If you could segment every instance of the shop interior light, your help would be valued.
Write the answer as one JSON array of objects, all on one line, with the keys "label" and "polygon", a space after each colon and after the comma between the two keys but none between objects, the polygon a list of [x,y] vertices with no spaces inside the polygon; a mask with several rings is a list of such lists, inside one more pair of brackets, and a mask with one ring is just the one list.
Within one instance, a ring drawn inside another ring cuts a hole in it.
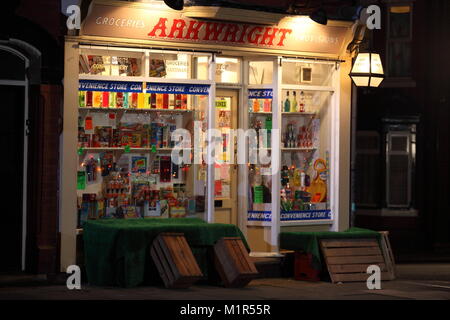
[{"label": "shop interior light", "polygon": [[379,54],[375,53],[358,53],[350,74],[349,74],[356,86],[361,87],[378,87],[383,80],[384,79],[384,75],[382,63]]}]

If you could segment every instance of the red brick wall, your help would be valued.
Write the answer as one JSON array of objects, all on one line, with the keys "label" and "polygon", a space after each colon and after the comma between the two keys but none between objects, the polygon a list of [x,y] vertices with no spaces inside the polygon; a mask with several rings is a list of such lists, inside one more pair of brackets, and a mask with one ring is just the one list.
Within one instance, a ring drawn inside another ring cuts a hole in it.
[{"label": "red brick wall", "polygon": [[21,3],[19,7],[16,11],[17,15],[21,16],[37,24],[45,29],[56,39],[60,39],[64,34],[64,30],[65,26],[63,23],[64,19],[61,12],[61,0],[21,0]]}]

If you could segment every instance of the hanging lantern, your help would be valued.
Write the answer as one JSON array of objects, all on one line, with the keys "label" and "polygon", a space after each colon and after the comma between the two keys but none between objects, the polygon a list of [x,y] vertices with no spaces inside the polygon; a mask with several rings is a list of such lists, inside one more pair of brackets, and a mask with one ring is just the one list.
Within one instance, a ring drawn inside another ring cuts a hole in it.
[{"label": "hanging lantern", "polygon": [[384,76],[383,68],[379,54],[373,53],[358,53],[350,74],[350,76],[357,87],[378,87],[383,80]]}]

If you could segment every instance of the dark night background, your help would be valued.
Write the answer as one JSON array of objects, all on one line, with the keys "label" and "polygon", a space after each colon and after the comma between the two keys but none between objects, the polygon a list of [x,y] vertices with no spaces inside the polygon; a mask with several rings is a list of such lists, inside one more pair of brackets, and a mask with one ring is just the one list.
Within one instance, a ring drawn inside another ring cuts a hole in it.
[{"label": "dark night background", "polygon": [[[357,89],[354,108],[355,121],[353,179],[354,225],[377,230],[388,230],[397,260],[402,261],[449,260],[450,252],[450,130],[450,0],[435,0],[395,1],[395,5],[410,6],[410,18],[399,21],[408,34],[396,38],[389,34],[387,26],[395,23],[389,20],[390,1],[247,1],[248,7],[259,3],[259,10],[308,14],[320,8],[324,9],[330,18],[347,18],[338,10],[346,6],[376,4],[382,8],[382,30],[367,31],[361,48],[370,48],[381,55],[386,77],[379,89]],[[2,2],[2,17],[0,21],[0,40],[19,39],[36,47],[42,53],[39,70],[30,70],[35,80],[31,86],[30,109],[30,163],[28,192],[29,196],[29,211],[27,245],[31,263],[26,269],[33,272],[52,272],[58,269],[58,247],[57,180],[59,157],[58,145],[62,110],[63,53],[66,17],[62,13],[61,2],[53,0],[15,0]],[[409,162],[413,169],[409,179],[411,200],[398,207],[390,208],[386,194],[387,189],[400,193],[407,192],[403,181],[407,181],[408,171],[405,162],[398,162],[394,177],[389,180],[386,175],[386,135],[388,128],[399,124],[409,128],[416,125],[416,160]],[[11,226],[1,233],[0,242],[9,244],[0,248],[14,253],[17,248],[11,239],[16,239],[22,232],[13,215],[7,215],[3,223]],[[214,1],[220,5],[242,6],[242,1]],[[16,269],[21,259],[16,256],[6,268]],[[11,168],[9,159],[2,157],[2,168]],[[82,8],[86,8],[89,1],[83,1]],[[12,115],[7,121],[13,121],[17,115]],[[19,143],[10,148],[22,148]],[[7,96],[15,93],[1,92]],[[194,1],[186,1],[187,6]],[[5,133],[14,135],[13,131]]]}]

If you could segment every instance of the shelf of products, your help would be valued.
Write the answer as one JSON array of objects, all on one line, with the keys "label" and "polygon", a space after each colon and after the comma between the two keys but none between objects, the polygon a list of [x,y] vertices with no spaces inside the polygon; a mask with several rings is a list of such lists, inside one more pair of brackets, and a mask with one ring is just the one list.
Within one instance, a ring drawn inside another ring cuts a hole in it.
[{"label": "shelf of products", "polygon": [[[274,176],[270,162],[266,165],[250,164],[248,168],[249,178],[249,187],[248,221],[253,225],[273,226],[272,214],[275,209],[272,202],[276,189],[272,189],[274,179],[278,179],[280,208],[280,225],[292,225],[315,222],[328,224],[332,219],[331,204],[329,195],[330,173],[329,154],[331,149],[332,97],[335,90],[333,77],[335,68],[334,63],[283,59],[281,68],[276,72],[282,76],[281,86],[271,88],[278,91],[276,109],[264,110],[266,100],[264,91],[271,92],[268,87],[274,72],[274,63],[256,61],[250,62],[248,109],[249,128],[256,129],[256,157],[263,151],[271,158],[273,151],[270,144],[272,128],[279,128],[279,143],[274,142],[280,149],[275,155],[280,157],[279,170]],[[275,117],[277,122],[274,127],[272,122]],[[274,112],[278,113],[274,118]]]},{"label": "shelf of products", "polygon": [[[209,103],[209,84],[196,80],[199,68],[193,68],[198,57],[188,54],[156,54],[148,50],[141,52],[110,52],[103,50],[83,49],[80,59],[78,138],[78,160],[80,164],[77,175],[78,213],[78,227],[82,228],[85,221],[89,219],[169,217],[174,218],[192,216],[204,218],[207,193],[206,183],[207,167],[205,163],[192,163],[194,141],[184,140],[183,131],[193,138],[195,122],[200,122],[199,137],[201,155],[205,152],[204,138],[207,127],[207,112]],[[178,139],[171,135],[179,129],[183,130]],[[178,151],[179,160],[173,159],[174,151]],[[129,59],[115,59],[115,56]]]},{"label": "shelf of products", "polygon": [[281,160],[280,221],[285,224],[297,221],[331,220],[331,213],[328,193],[329,187],[329,174],[328,151],[330,147],[330,92],[318,90],[292,90],[292,86],[283,85],[281,92]]},{"label": "shelf of products", "polygon": [[[272,150],[273,107],[273,89],[269,89],[262,86],[259,88],[253,88],[248,90],[248,100],[249,128],[254,130],[254,136],[249,142],[249,149],[257,150],[253,158],[249,159],[250,163],[248,167],[249,195],[249,203],[248,212],[250,216],[255,215],[264,215],[264,212],[270,212],[272,203],[271,190],[271,180],[270,163],[264,160],[264,156],[270,157]],[[258,72],[262,72],[258,69],[259,63],[249,64],[252,71],[251,78],[253,77],[255,81],[263,81],[263,75],[257,80],[259,76]],[[269,63],[261,62],[269,66]],[[249,217],[249,221],[253,220]]]}]

